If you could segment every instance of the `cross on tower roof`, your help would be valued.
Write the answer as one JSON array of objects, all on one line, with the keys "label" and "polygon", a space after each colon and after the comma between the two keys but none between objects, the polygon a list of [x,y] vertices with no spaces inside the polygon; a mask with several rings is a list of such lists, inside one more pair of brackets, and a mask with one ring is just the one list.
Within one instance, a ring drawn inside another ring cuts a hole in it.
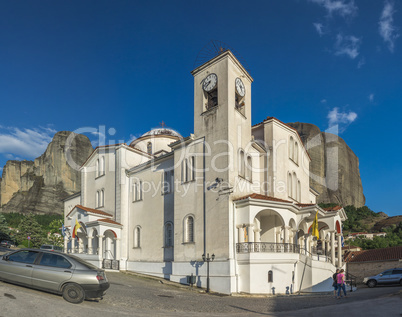
[{"label": "cross on tower roof", "polygon": [[158,124],[160,124],[162,128],[166,126],[166,125],[163,120],[161,123]]}]

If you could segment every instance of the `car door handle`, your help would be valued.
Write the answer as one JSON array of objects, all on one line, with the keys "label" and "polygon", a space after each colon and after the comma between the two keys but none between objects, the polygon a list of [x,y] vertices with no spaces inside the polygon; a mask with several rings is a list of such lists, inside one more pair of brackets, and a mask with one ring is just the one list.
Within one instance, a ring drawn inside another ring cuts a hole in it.
[{"label": "car door handle", "polygon": [[32,267],[32,265],[26,265],[26,267]]},{"label": "car door handle", "polygon": [[66,270],[63,272],[70,273],[71,273],[71,271]]}]

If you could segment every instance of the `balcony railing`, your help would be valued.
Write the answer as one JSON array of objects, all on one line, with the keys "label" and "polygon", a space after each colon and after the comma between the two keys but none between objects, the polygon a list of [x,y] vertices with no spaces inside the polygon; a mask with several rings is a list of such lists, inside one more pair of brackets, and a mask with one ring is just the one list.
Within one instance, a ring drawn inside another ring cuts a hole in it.
[{"label": "balcony railing", "polygon": [[236,243],[236,252],[239,253],[295,253],[302,254],[309,257],[313,258],[319,261],[331,262],[331,259],[329,255],[324,255],[322,250],[318,250],[315,247],[311,248],[312,253],[306,250],[299,245],[288,243],[255,242],[246,242],[242,243]]},{"label": "balcony railing", "polygon": [[236,243],[236,249],[237,253],[251,253],[258,252],[267,253],[265,252],[272,253],[300,253],[300,246],[295,244],[287,243],[282,243],[260,242],[245,242],[243,243]]}]

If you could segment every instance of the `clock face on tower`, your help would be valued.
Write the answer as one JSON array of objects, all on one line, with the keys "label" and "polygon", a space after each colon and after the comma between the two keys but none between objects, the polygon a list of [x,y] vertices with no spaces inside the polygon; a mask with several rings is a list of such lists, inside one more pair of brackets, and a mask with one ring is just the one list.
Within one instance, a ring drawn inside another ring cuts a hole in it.
[{"label": "clock face on tower", "polygon": [[214,73],[212,73],[208,75],[203,81],[202,88],[203,86],[204,91],[209,92],[215,88],[216,87],[218,78],[216,74]]},{"label": "clock face on tower", "polygon": [[244,97],[245,93],[245,88],[244,84],[240,78],[236,78],[235,83],[237,93],[242,97]]}]

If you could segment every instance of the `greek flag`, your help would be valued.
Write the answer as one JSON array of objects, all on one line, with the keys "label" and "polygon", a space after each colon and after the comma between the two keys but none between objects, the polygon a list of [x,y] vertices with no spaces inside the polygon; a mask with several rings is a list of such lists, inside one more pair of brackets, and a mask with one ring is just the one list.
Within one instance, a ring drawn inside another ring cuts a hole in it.
[{"label": "greek flag", "polygon": [[345,237],[341,236],[341,244],[343,248],[344,246],[344,238]]}]

